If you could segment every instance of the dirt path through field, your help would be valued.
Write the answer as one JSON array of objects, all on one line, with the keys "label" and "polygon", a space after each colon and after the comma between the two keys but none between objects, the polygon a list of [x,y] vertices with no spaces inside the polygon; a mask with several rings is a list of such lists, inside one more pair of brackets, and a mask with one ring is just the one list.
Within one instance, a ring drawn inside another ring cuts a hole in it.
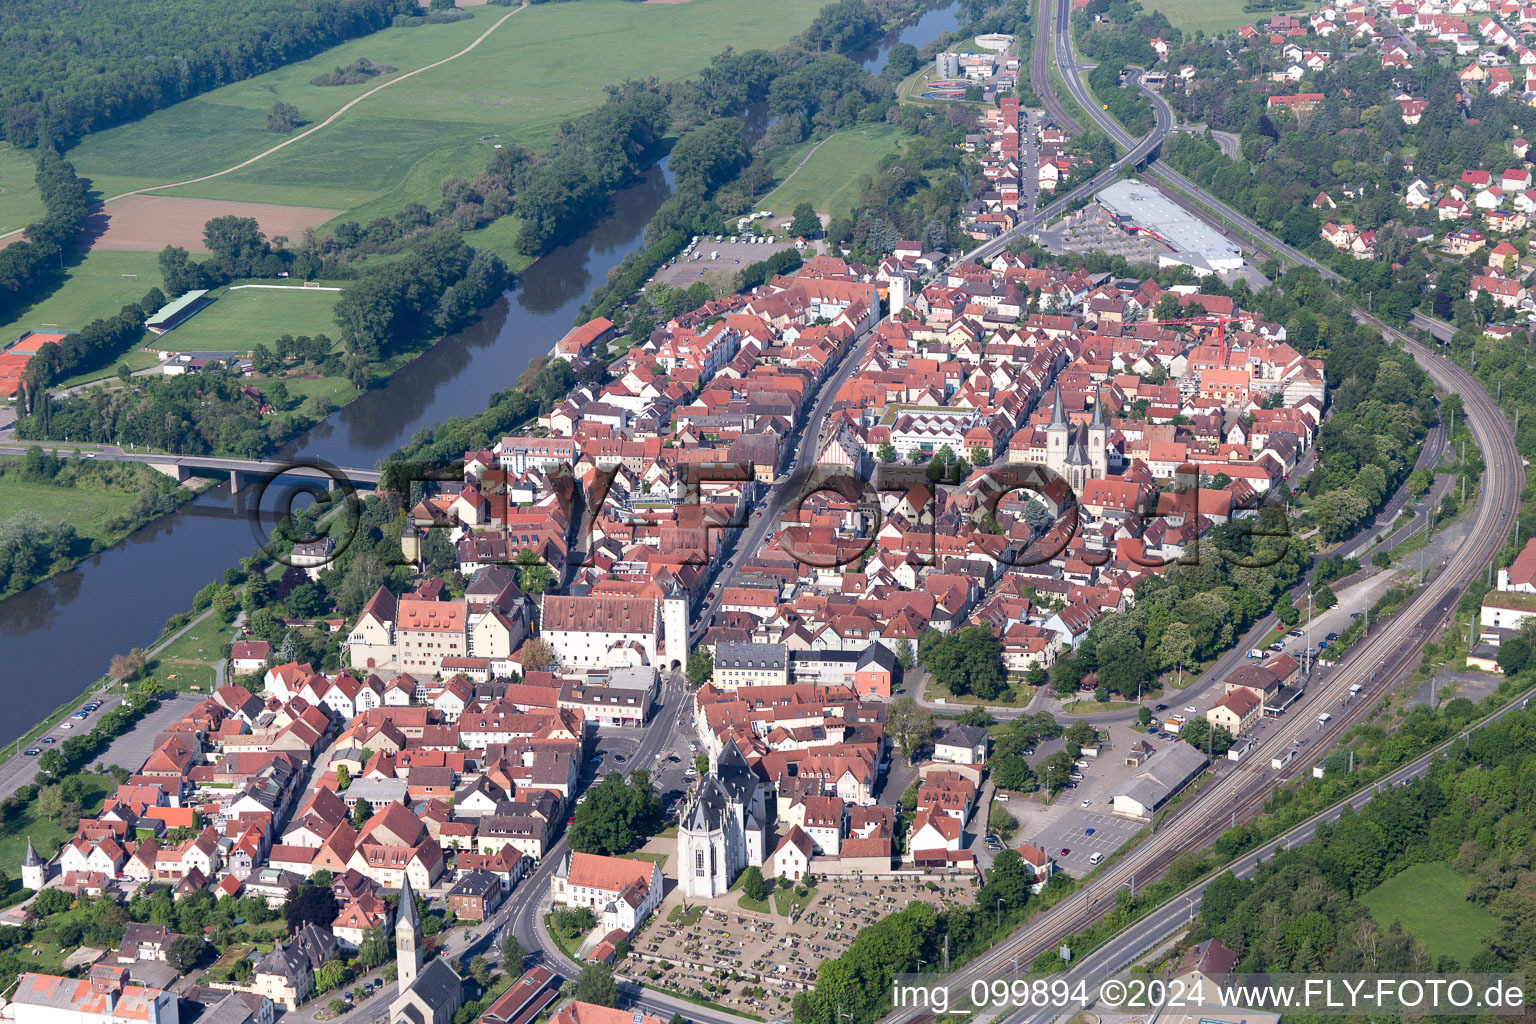
[{"label": "dirt path through field", "polygon": [[[214,173],[180,181],[128,191],[105,199],[103,203],[111,203],[128,197],[169,188],[204,182],[249,166],[327,127],[356,105],[395,84],[458,59],[475,49],[513,15],[527,9],[530,0],[523,0],[520,6],[506,13],[462,50],[438,61],[398,76],[376,86],[348,102],[320,123],[242,162]],[[0,239],[21,235],[23,228],[0,235]]]}]

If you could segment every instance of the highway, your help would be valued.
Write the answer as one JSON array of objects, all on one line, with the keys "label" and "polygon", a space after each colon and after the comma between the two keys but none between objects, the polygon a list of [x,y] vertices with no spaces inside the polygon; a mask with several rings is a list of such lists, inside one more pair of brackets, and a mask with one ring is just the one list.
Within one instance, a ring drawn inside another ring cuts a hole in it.
[{"label": "highway", "polygon": [[[1247,819],[1260,810],[1274,783],[1304,770],[1378,703],[1373,698],[1417,663],[1419,650],[1448,622],[1465,582],[1483,573],[1512,528],[1525,473],[1509,426],[1498,406],[1469,372],[1359,309],[1355,317],[1403,344],[1441,389],[1464,397],[1468,425],[1487,463],[1467,543],[1425,582],[1398,614],[1352,648],[1328,677],[1311,685],[1310,708],[1339,706],[1325,725],[1306,714],[1286,717],[1234,769],[1221,771],[1195,797],[1178,806],[1149,838],[1101,871],[1081,893],[1045,913],[945,979],[953,1004],[958,1005],[973,981],[1010,977],[1017,962],[1029,963],[1040,950],[1052,948],[1113,907],[1113,894],[1139,876],[1145,881],[1158,875],[1178,851],[1208,846],[1233,819]],[[1064,80],[1085,111],[1112,138],[1136,152],[1154,149],[1172,125],[1172,109],[1153,93],[1158,127],[1138,143],[1089,100],[1071,51],[1068,0],[1057,0],[1052,37]],[[1336,283],[1340,278],[1206,195],[1200,200],[1278,255],[1314,269]],[[1173,187],[1192,195],[1199,190],[1160,162],[1154,165]],[[923,1009],[908,1008],[886,1015],[887,1022],[913,1021],[924,1015]],[[1283,773],[1269,770],[1270,759],[1291,757]],[[1342,702],[1353,685],[1362,686],[1364,699]],[[1148,926],[1141,921],[1129,930],[1138,936]]]}]

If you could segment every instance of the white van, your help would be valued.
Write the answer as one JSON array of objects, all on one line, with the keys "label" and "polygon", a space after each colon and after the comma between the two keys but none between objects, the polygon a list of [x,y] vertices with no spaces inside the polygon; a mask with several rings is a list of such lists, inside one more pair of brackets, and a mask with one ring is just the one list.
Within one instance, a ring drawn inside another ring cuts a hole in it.
[{"label": "white van", "polygon": [[1104,855],[1099,852],[1094,852],[1090,856],[1088,861],[1090,865],[1097,865],[1103,861]]}]

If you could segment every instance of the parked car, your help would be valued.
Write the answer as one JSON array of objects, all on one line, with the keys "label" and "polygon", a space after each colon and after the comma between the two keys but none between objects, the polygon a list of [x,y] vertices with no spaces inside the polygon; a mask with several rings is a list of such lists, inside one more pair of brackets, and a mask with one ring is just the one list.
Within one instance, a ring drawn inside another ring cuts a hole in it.
[{"label": "parked car", "polygon": [[1103,853],[1096,852],[1089,856],[1089,865],[1096,865],[1102,862],[1103,858]]},{"label": "parked car", "polygon": [[1097,831],[1093,828],[1086,828],[1084,832],[1085,836],[1091,836]]},{"label": "parked car", "polygon": [[589,764],[596,764],[601,763],[603,759],[603,755],[600,752],[589,759]]},{"label": "parked car", "polygon": [[1197,708],[1193,706],[1187,706],[1183,711],[1187,714],[1198,714]]},{"label": "parked car", "polygon": [[1281,642],[1277,641],[1268,646],[1270,650],[1278,651],[1283,650],[1285,645]]},{"label": "parked car", "polygon": [[1004,793],[996,793],[995,798],[999,801],[1004,802],[1008,802],[1009,798],[1008,794]]},{"label": "parked car", "polygon": [[56,738],[51,736],[40,737],[39,742],[45,745],[51,745],[57,742]]},{"label": "parked car", "polygon": [[1089,808],[1091,805],[1091,801],[1086,799],[1081,802],[1081,807],[1085,809]]},{"label": "parked car", "polygon": [[1059,853],[1059,856],[1064,857],[1068,856],[1072,853],[1070,848],[1062,848]]},{"label": "parked car", "polygon": [[29,747],[24,752],[24,756],[39,756],[41,752],[41,747]]},{"label": "parked car", "polygon": [[1089,763],[1085,760],[1079,760],[1075,762],[1076,767],[1080,769],[1086,769],[1090,767]]},{"label": "parked car", "polygon": [[1304,633],[1303,630],[1299,629],[1290,629],[1286,635],[1295,638],[1303,637]]},{"label": "parked car", "polygon": [[1340,634],[1336,632],[1331,632],[1326,635],[1325,639],[1331,642],[1336,641],[1340,638]]}]

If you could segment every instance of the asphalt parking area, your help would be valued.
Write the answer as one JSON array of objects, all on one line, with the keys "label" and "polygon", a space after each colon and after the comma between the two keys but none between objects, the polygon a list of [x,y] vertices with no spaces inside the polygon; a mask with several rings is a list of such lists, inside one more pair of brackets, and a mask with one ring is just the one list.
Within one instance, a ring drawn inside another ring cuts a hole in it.
[{"label": "asphalt parking area", "polygon": [[[1093,867],[1088,860],[1093,853],[1103,854],[1106,858],[1136,833],[1141,825],[1089,809],[1074,808],[1071,812],[1049,826],[1032,841],[1055,859],[1059,867],[1075,877],[1086,875]],[[1065,858],[1060,853],[1063,848],[1072,850]],[[1093,835],[1086,835],[1086,829],[1093,829]]]}]

